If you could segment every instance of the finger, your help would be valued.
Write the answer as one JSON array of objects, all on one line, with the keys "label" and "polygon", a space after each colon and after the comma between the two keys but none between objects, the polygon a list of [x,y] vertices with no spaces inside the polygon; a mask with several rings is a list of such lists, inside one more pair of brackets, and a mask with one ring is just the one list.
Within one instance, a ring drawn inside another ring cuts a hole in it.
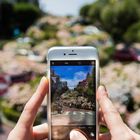
[{"label": "finger", "polygon": [[49,85],[48,81],[44,76],[41,80],[39,85],[36,91],[29,101],[27,103],[25,106],[23,111],[21,115],[17,124],[17,126],[20,125],[27,127],[33,126],[32,125],[34,121],[38,110],[46,94],[47,92],[48,94]]},{"label": "finger", "polygon": [[106,89],[102,86],[100,86],[97,92],[98,92],[97,97],[97,99],[101,108],[104,118],[108,128],[109,129],[111,134],[116,134],[120,133],[119,134],[123,132],[123,130],[126,130],[126,128],[119,114],[108,97],[107,94]]},{"label": "finger", "polygon": [[48,124],[44,123],[46,124],[44,124],[37,126],[33,127],[33,131],[34,139],[37,140],[42,140],[46,138],[48,138]]},{"label": "finger", "polygon": [[101,108],[99,108],[99,114],[98,112],[99,120],[99,124],[106,126],[106,122],[105,122],[103,114]]},{"label": "finger", "polygon": [[72,130],[70,133],[70,140],[87,140],[87,138],[80,132],[76,130]]},{"label": "finger", "polygon": [[99,140],[111,140],[111,136],[110,133],[106,133],[104,134],[100,134],[99,136]]}]

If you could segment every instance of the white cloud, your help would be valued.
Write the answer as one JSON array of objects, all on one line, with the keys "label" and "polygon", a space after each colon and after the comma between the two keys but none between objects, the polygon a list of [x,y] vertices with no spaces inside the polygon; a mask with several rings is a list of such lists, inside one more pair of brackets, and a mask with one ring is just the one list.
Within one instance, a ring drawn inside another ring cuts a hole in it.
[{"label": "white cloud", "polygon": [[81,71],[77,72],[76,72],[74,76],[74,79],[80,80],[80,81],[84,79],[85,79],[87,74],[85,72]]},{"label": "white cloud", "polygon": [[61,79],[63,81],[67,81],[68,85],[69,88],[72,89],[75,87],[76,87],[76,86],[79,82],[80,81],[84,80],[86,77],[87,73],[82,72],[84,71],[78,71],[80,72],[76,72],[74,75],[73,79],[65,79],[67,78],[63,79],[65,78]]}]

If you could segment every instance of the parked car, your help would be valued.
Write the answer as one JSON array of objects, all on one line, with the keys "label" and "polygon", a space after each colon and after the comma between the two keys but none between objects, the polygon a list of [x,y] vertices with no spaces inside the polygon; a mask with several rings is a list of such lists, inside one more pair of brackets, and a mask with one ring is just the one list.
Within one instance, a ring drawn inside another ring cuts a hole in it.
[{"label": "parked car", "polygon": [[114,55],[114,59],[120,61],[136,61],[140,62],[140,50],[135,48],[122,48],[124,49],[116,50]]}]

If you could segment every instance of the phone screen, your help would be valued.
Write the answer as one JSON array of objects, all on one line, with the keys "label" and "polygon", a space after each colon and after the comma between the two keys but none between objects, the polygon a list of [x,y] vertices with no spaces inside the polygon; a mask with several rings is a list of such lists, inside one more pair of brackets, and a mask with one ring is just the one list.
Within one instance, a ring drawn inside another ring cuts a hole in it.
[{"label": "phone screen", "polygon": [[51,139],[54,140],[69,140],[69,135],[71,130],[75,129],[79,131],[84,134],[87,138],[89,140],[95,140],[96,138],[96,66],[96,61],[94,60],[90,60],[68,61],[64,60],[66,61],[51,61],[50,64],[51,72],[50,70],[51,80],[51,133]]}]

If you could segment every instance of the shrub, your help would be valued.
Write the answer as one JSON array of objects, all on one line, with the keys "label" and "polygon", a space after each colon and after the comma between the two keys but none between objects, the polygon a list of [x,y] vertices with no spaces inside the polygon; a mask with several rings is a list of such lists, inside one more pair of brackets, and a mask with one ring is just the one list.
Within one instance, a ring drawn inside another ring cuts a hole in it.
[{"label": "shrub", "polygon": [[38,76],[36,77],[32,80],[29,82],[30,86],[33,88],[35,88],[38,84],[41,78],[42,77]]},{"label": "shrub", "polygon": [[57,38],[56,37],[57,27],[56,26],[47,24],[47,25],[42,27],[42,29],[45,33],[45,39]]},{"label": "shrub", "polygon": [[[9,120],[15,123],[17,122],[21,114],[22,113],[15,110],[12,108],[6,106],[6,104],[3,104],[1,107],[1,109],[5,117]],[[41,119],[39,114],[38,114],[35,120],[34,125],[38,125],[41,124]]]},{"label": "shrub", "polygon": [[45,24],[38,26],[39,27],[35,26],[31,27],[27,30],[27,35],[35,39],[36,40],[49,39],[56,38],[56,34],[57,30],[58,30],[56,26],[47,24],[43,25]]},{"label": "shrub", "polygon": [[107,127],[102,125],[100,127],[100,133],[107,133],[109,131]]},{"label": "shrub", "polygon": [[45,38],[45,34],[44,31],[43,31],[37,27],[33,26],[31,26],[27,31],[27,36],[28,36],[32,38],[37,41],[43,40]]},{"label": "shrub", "polygon": [[42,124],[41,123],[41,119],[40,114],[38,114],[35,120],[34,125],[34,126]]}]

